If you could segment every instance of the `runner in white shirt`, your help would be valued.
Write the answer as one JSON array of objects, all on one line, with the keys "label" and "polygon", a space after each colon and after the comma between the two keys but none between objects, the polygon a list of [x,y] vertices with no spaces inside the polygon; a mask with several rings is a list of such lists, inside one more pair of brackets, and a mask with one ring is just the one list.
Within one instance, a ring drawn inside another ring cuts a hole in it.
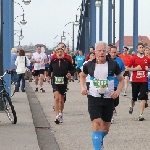
[{"label": "runner in white shirt", "polygon": [[43,90],[43,81],[44,77],[45,65],[47,63],[47,59],[46,55],[42,52],[41,51],[41,46],[37,46],[37,49],[35,53],[34,52],[31,60],[31,62],[35,63],[34,64],[34,75],[36,87],[35,92],[38,92],[38,78],[39,76],[40,84],[40,90],[41,92],[45,92],[45,90]]}]

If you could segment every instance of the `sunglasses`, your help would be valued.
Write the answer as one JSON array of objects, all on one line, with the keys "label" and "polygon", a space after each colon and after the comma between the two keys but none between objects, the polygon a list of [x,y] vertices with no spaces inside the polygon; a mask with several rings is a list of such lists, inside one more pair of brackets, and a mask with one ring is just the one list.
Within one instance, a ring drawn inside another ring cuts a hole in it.
[{"label": "sunglasses", "polygon": [[57,49],[56,52],[64,52],[64,50],[60,48],[61,49]]}]

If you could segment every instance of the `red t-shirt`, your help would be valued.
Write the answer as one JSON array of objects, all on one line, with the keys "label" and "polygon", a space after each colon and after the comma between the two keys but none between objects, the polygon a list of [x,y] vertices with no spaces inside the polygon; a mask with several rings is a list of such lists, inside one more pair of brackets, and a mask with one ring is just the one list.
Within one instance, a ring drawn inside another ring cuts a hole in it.
[{"label": "red t-shirt", "polygon": [[86,55],[85,61],[88,61],[89,59],[89,55],[90,54]]},{"label": "red t-shirt", "polygon": [[[72,62],[72,60],[71,56],[66,53],[64,54],[64,58],[66,58],[70,61]],[[53,54],[51,60],[57,58],[57,55],[55,54]]]},{"label": "red t-shirt", "polygon": [[142,70],[138,71],[133,71],[132,80],[132,82],[147,82],[147,77],[148,71],[145,70],[146,65],[148,67],[150,63],[150,61],[146,56],[140,57],[136,55],[132,57],[131,57],[128,67],[132,67],[134,68],[138,66],[139,65],[141,66]]},{"label": "red t-shirt", "polygon": [[120,54],[119,56],[123,61],[125,66],[128,66],[131,58],[131,56],[127,54],[128,55]]}]

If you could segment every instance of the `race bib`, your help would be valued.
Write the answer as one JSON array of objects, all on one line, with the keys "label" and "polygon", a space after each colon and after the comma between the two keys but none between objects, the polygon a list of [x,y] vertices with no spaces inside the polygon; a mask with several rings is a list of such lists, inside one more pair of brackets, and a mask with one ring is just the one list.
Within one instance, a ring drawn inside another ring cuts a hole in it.
[{"label": "race bib", "polygon": [[64,77],[55,77],[55,84],[64,84]]},{"label": "race bib", "polygon": [[108,89],[108,80],[106,79],[95,79],[94,81],[93,79],[93,84],[95,87],[100,89],[101,90],[106,90],[107,87]]},{"label": "race bib", "polygon": [[144,78],[145,76],[145,71],[137,71],[137,75],[136,78]]}]

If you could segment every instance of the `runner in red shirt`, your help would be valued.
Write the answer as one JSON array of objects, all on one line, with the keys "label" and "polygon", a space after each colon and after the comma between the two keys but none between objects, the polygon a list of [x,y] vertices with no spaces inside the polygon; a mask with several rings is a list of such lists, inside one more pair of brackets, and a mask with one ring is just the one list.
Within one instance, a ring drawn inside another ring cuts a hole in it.
[{"label": "runner in red shirt", "polygon": [[[95,49],[92,45],[90,48],[90,52],[89,53],[93,52],[94,54],[95,50]],[[87,54],[85,60],[86,61],[87,61],[91,58],[89,58],[89,54]]]},{"label": "runner in red shirt", "polygon": [[144,54],[144,48],[143,43],[138,43],[137,47],[137,55],[133,56],[130,61],[128,67],[127,65],[127,70],[129,71],[133,71],[132,80],[132,97],[131,104],[129,109],[129,113],[132,114],[134,105],[135,105],[135,101],[137,101],[137,99],[141,100],[140,105],[140,110],[139,121],[143,121],[144,119],[143,114],[145,106],[145,105],[147,98],[147,81],[148,83],[147,76],[148,70],[149,60]]},{"label": "runner in red shirt", "polygon": [[[123,53],[118,56],[123,60],[125,67],[127,67],[129,65],[131,57],[128,53],[129,48],[128,47],[124,47]],[[129,82],[130,72],[129,71],[125,71],[124,76],[123,74],[124,78],[124,96],[128,95],[126,93],[128,86]]]}]

